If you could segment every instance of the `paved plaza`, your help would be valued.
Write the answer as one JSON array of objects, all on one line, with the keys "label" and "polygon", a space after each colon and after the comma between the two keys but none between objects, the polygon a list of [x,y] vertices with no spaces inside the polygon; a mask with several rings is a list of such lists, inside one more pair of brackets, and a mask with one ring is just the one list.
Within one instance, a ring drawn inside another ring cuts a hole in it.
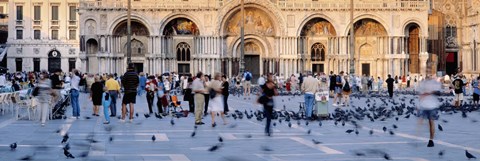
[{"label": "paved plaza", "polygon": [[[221,121],[217,120],[218,126],[212,129],[209,115],[203,119],[204,125],[198,127],[193,138],[194,126],[194,118],[192,114],[185,118],[173,118],[174,125],[171,124],[171,116],[160,119],[154,117],[146,118],[142,115],[148,111],[144,95],[137,98],[136,112],[140,115],[131,123],[121,123],[117,118],[113,118],[111,125],[104,125],[102,114],[98,117],[86,118],[91,116],[91,104],[86,93],[80,96],[82,119],[49,120],[45,127],[41,127],[39,122],[24,119],[16,120],[8,113],[0,117],[0,160],[7,161],[23,159],[28,155],[33,160],[53,161],[60,160],[137,161],[145,160],[154,161],[261,161],[265,160],[304,161],[320,160],[325,161],[360,161],[385,160],[386,153],[392,160],[409,161],[429,161],[448,160],[455,161],[466,160],[465,149],[474,155],[480,156],[480,140],[478,136],[480,129],[477,122],[480,118],[480,112],[470,112],[464,119],[460,113],[453,114],[442,113],[438,122],[443,127],[443,131],[436,130],[435,148],[427,148],[428,134],[427,124],[419,125],[418,118],[412,115],[409,119],[399,116],[399,120],[391,119],[371,121],[367,119],[357,122],[362,126],[358,130],[358,136],[354,133],[346,134],[346,130],[355,128],[349,121],[344,126],[339,122],[336,126],[334,121],[322,121],[320,126],[318,121],[313,121],[308,124],[304,121],[291,120],[291,127],[284,121],[274,120],[274,134],[270,137],[264,135],[264,122],[257,121],[255,117],[251,119],[234,119],[231,115],[228,119],[229,125],[223,125]],[[230,96],[229,103],[232,111],[254,111],[263,109],[258,105],[254,103],[256,98],[244,99],[240,97]],[[285,104],[286,110],[298,111],[299,102],[303,101],[303,96],[278,96],[276,100],[276,106],[281,110]],[[67,160],[62,149],[66,144],[61,144],[62,137],[67,132],[69,136],[70,151],[76,158]],[[366,106],[367,99],[378,100],[388,98],[352,98],[353,106]],[[14,142],[18,143],[18,148],[14,151],[10,150],[9,145]],[[404,97],[413,99],[413,96],[396,96],[397,100]],[[214,151],[208,151],[211,147],[217,145],[218,149]],[[71,107],[67,111],[67,116],[71,116]],[[388,128],[387,132],[382,131],[383,126]],[[153,134],[156,138],[155,143],[151,139]],[[316,144],[312,140],[321,142]],[[394,132],[392,136],[388,131]],[[224,142],[219,141],[220,136]],[[181,104],[186,108],[186,103]],[[369,134],[372,129],[374,134]],[[332,113],[334,108],[329,109]],[[394,124],[398,127],[393,129]]]}]

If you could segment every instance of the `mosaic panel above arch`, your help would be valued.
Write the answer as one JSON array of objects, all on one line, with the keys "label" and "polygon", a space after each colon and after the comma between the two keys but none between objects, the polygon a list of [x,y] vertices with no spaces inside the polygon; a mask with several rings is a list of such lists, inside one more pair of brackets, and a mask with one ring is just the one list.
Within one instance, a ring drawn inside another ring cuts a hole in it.
[{"label": "mosaic panel above arch", "polygon": [[356,36],[360,36],[361,37],[366,36],[364,37],[371,36],[387,36],[387,33],[385,29],[381,24],[376,21],[372,19],[364,19],[357,21],[354,26],[355,37]]},{"label": "mosaic panel above arch", "polygon": [[[139,36],[148,36],[149,34],[148,28],[143,24],[139,22],[135,21],[131,21],[131,29],[132,35]],[[126,36],[127,34],[127,21],[123,21],[125,22],[121,22],[114,30],[113,34],[117,36]]]},{"label": "mosaic panel above arch", "polygon": [[171,36],[178,35],[199,35],[200,33],[197,25],[192,21],[186,18],[178,18],[171,20],[165,27],[165,28],[163,31],[163,35]]},{"label": "mosaic panel above arch", "polygon": [[[260,9],[252,7],[249,7],[245,8],[245,24],[244,33],[247,34],[251,34],[269,36],[273,36],[275,32],[274,29],[273,23],[272,23],[271,19],[266,12]],[[240,35],[240,33],[242,22],[242,15],[240,10],[238,10],[238,12],[233,15],[227,22],[227,24],[225,30],[228,36],[229,35]]]},{"label": "mosaic panel above arch", "polygon": [[300,34],[302,36],[336,36],[336,31],[334,27],[331,23],[324,19],[318,18],[316,18],[309,21],[304,25]]}]

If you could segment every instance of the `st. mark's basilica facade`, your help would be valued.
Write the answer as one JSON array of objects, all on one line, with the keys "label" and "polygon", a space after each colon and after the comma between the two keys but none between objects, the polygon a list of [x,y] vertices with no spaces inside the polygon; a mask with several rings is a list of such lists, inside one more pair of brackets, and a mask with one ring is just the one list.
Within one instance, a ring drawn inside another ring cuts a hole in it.
[{"label": "st. mark's basilica facade", "polygon": [[[354,45],[350,45],[351,7],[349,0],[244,0],[245,69],[251,71],[255,77],[268,73],[276,73],[287,75],[307,71],[327,73],[331,72],[350,71],[350,62],[353,61],[356,74],[363,74],[385,78],[387,74],[398,75],[434,74],[438,71],[446,71],[450,68],[460,68],[473,74],[476,70],[477,57],[476,52],[475,28],[479,21],[478,14],[470,14],[471,24],[463,24],[469,16],[457,17],[453,14],[458,8],[457,1],[445,0],[438,2],[431,0],[354,0],[353,11]],[[208,74],[219,72],[232,76],[239,74],[241,51],[241,36],[240,32],[242,24],[241,0],[132,0],[131,24],[132,34],[131,40],[132,60],[137,70],[148,73],[177,72],[181,74],[189,74],[202,71]],[[58,2],[76,6],[78,17],[77,26],[59,27],[67,38],[71,29],[77,29],[78,38],[73,41],[57,42],[59,46],[32,47],[27,43],[20,45],[16,39],[9,38],[8,68],[16,69],[18,58],[24,58],[21,63],[35,59],[35,53],[48,53],[38,59],[37,68],[53,69],[52,65],[67,70],[74,67],[88,73],[122,73],[126,71],[127,17],[127,0],[62,0]],[[463,6],[469,4],[471,10],[465,11],[466,15],[474,10],[473,3],[479,3],[475,0],[464,0]],[[14,36],[19,27],[14,25],[9,27]],[[44,26],[47,35],[51,33],[51,26]],[[449,28],[444,26],[451,19],[455,20]],[[447,59],[453,59],[454,63],[449,65]],[[16,1],[12,5],[25,5]],[[37,48],[32,54],[25,52]],[[431,9],[436,5],[440,11]],[[42,5],[52,6],[43,1]],[[467,29],[461,26],[474,26]]]}]

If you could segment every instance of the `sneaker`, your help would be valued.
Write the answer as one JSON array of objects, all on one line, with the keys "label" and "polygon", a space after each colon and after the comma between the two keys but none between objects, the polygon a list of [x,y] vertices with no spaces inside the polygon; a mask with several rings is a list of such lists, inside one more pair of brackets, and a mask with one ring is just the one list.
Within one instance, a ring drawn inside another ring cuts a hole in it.
[{"label": "sneaker", "polygon": [[120,121],[121,123],[125,123],[125,119],[121,119]]},{"label": "sneaker", "polygon": [[109,124],[111,122],[108,121],[106,121],[102,124]]},{"label": "sneaker", "polygon": [[433,140],[429,140],[427,147],[434,147],[434,143]]},{"label": "sneaker", "polygon": [[73,119],[77,119],[79,117],[73,116],[69,118]]},{"label": "sneaker", "polygon": [[41,123],[41,126],[44,127],[45,125],[45,123]]},{"label": "sneaker", "polygon": [[332,106],[337,107],[339,105],[335,103],[333,104],[332,105]]},{"label": "sneaker", "polygon": [[133,121],[133,119],[129,119],[129,123],[132,123]]}]

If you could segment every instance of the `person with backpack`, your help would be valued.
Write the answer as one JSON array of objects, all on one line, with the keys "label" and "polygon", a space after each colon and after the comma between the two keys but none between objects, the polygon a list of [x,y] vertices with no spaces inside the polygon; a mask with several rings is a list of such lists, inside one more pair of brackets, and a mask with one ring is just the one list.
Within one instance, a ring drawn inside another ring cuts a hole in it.
[{"label": "person with backpack", "polygon": [[349,96],[352,92],[352,87],[350,83],[349,82],[349,77],[347,76],[345,76],[343,80],[344,80],[343,83],[342,92],[344,100],[344,102],[343,106],[348,106],[350,105],[349,101],[349,99],[350,101]]},{"label": "person with backpack", "polygon": [[251,92],[251,81],[253,78],[252,73],[251,73],[247,70],[246,70],[243,75],[244,83],[244,96],[245,96],[249,97]]},{"label": "person with backpack", "polygon": [[[333,103],[333,106],[338,106],[338,104],[336,103],[341,103],[342,93],[342,85],[343,87],[342,81],[342,77],[344,73],[342,70],[335,78],[335,91]],[[338,102],[337,101],[338,98]]]}]

